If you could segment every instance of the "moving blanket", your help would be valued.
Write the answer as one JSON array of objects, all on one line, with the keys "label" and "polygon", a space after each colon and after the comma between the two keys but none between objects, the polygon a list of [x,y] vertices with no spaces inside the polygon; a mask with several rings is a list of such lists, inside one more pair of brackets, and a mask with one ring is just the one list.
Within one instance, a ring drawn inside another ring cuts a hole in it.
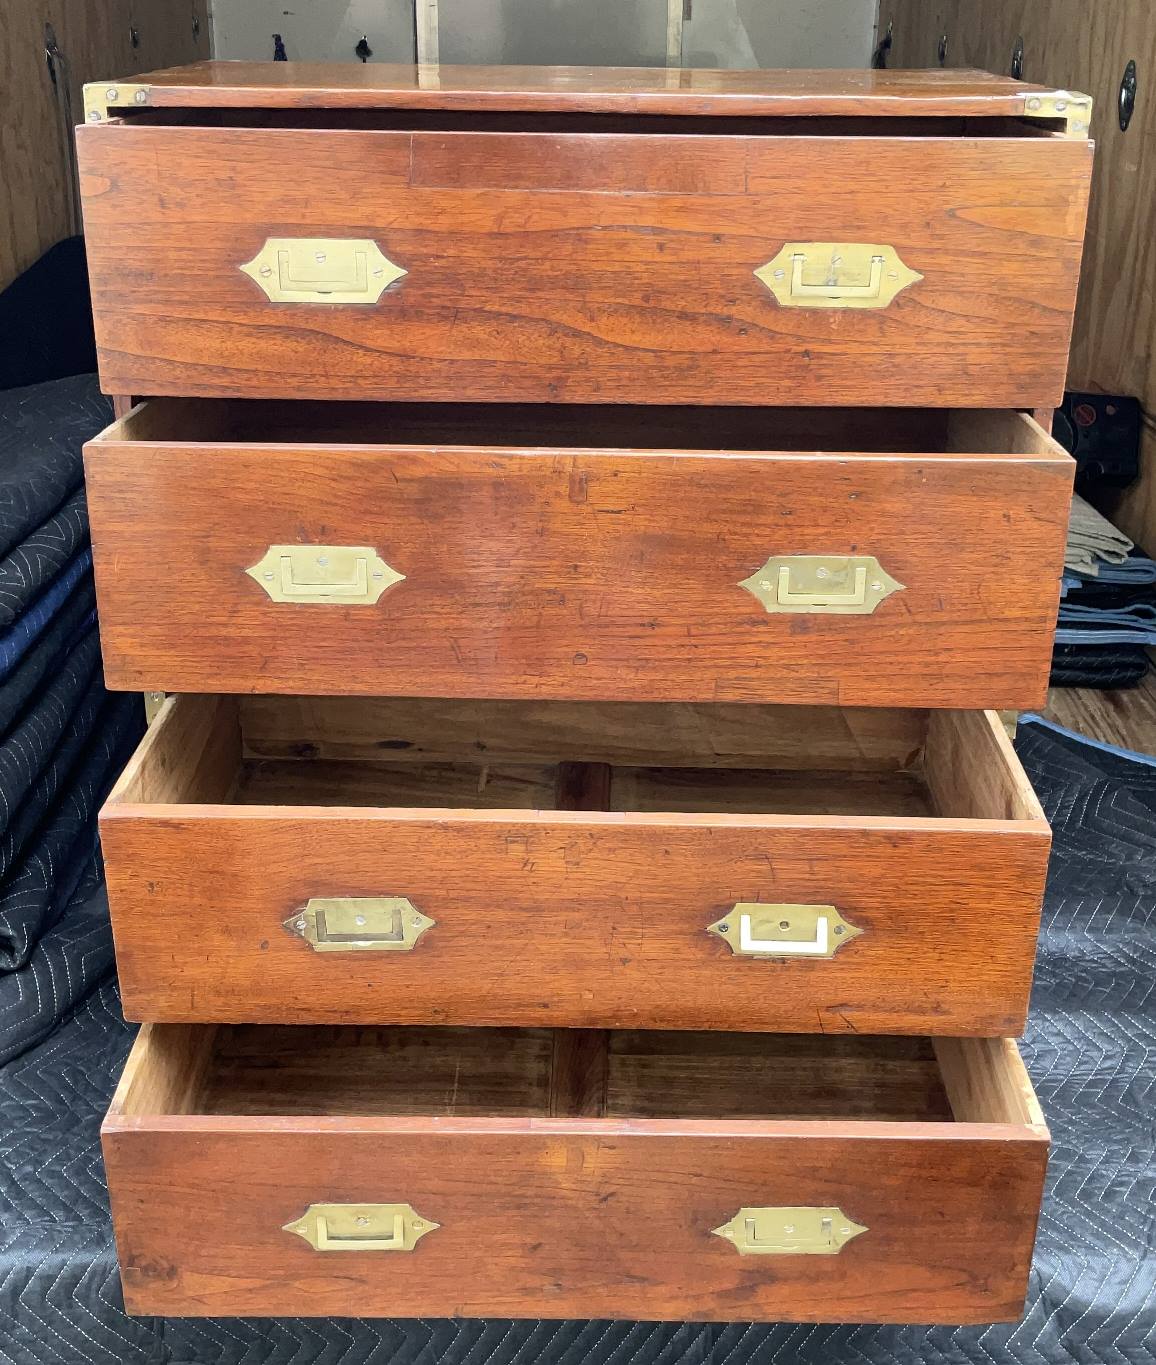
[{"label": "moving blanket", "polygon": [[1055,828],[1056,837],[1030,1027],[1023,1049],[1053,1131],[1054,1145],[1026,1315],[1022,1323],[984,1328],[436,1321],[129,1319],[122,1313],[96,1131],[131,1041],[108,980],[66,1012],[52,1035],[0,1069],[0,1362],[12,1365],[508,1365],[936,1365],[1152,1365],[1156,1328],[1156,760],[1142,763],[1035,722],[1023,725],[1017,745]]},{"label": "moving blanket", "polygon": [[112,402],[100,394],[95,374],[79,376],[0,392],[0,559],[6,558],[17,546],[57,512],[83,482],[82,444],[112,420]]}]

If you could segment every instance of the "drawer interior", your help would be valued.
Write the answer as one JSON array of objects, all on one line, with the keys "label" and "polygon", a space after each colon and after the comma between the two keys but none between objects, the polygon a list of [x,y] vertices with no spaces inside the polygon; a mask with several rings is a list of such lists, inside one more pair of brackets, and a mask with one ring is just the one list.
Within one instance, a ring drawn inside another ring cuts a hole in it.
[{"label": "drawer interior", "polygon": [[1008,1040],[582,1030],[231,1025],[150,1025],[142,1033],[113,1108],[125,1116],[172,1114],[365,1117],[422,1116],[453,1118],[767,1119],[1036,1124],[1043,1121],[1014,1043]]},{"label": "drawer interior", "polygon": [[1043,821],[1043,814],[997,715],[975,712],[684,704],[486,702],[377,698],[223,697],[171,697],[110,799],[117,804],[276,807],[374,807],[443,810],[604,811],[642,818],[657,813],[710,817],[777,815]]},{"label": "drawer interior", "polygon": [[94,442],[174,443],[192,446],[306,444],[490,447],[632,450],[869,453],[896,455],[1047,455],[1066,460],[1067,454],[1028,414],[1007,410],[842,408],[814,409],[590,405],[538,404],[439,404],[191,399],[154,399],[135,408]]}]

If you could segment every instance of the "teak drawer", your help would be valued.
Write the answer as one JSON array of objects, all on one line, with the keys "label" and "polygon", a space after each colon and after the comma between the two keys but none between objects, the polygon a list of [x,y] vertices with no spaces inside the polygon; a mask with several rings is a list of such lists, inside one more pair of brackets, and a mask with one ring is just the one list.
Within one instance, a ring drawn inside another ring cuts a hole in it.
[{"label": "teak drawer", "polygon": [[178,1022],[520,1025],[995,1035],[1021,1031],[1026,1013],[1051,833],[995,713],[874,711],[726,706],[546,705],[184,696],[169,699],[102,812],[101,829],[124,1005],[129,1018]]},{"label": "teak drawer", "polygon": [[1046,1165],[1049,1134],[1013,1041],[840,1038],[526,1030],[274,1028],[148,1025],[139,1037],[103,1128],[105,1160],[127,1310],[152,1315],[511,1317],[965,1323],[1016,1319],[1022,1312]]},{"label": "teak drawer", "polygon": [[[756,73],[770,93],[745,105],[723,76],[714,102],[667,80],[662,117],[653,117],[625,86],[640,73],[610,72],[611,94],[580,91],[584,71],[556,71],[557,100],[534,106],[496,86],[485,109],[454,97],[462,68],[441,68],[423,90],[425,68],[386,71],[354,84],[341,66],[307,92],[255,66],[165,91],[142,76],[77,135],[101,379],[107,392],[171,395],[718,404],[1056,406],[1061,400],[1082,249],[1091,162],[1087,100],[1049,93],[1054,128],[1009,116],[1033,112],[1031,89],[989,80],[994,114],[941,83],[946,99],[887,73],[812,75],[812,90],[774,90],[777,73]],[[1035,113],[1049,112],[1035,87]]]},{"label": "teak drawer", "polygon": [[470,408],[158,400],[144,405],[87,446],[86,467],[106,677],[112,687],[143,690],[626,700],[730,701],[887,706],[1031,708],[1045,700],[1075,462],[1028,416],[1013,412]]}]

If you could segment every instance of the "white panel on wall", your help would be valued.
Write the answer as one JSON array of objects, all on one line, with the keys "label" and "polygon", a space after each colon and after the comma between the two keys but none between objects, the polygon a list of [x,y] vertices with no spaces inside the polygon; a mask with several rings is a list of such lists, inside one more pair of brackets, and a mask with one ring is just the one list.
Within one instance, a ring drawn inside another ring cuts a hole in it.
[{"label": "white panel on wall", "polygon": [[869,65],[874,43],[877,0],[691,0],[691,16],[684,24],[683,63],[687,67],[778,68],[861,68]]},{"label": "white panel on wall", "polygon": [[274,55],[273,34],[280,33],[288,60],[357,61],[356,46],[364,34],[372,53],[368,61],[410,62],[414,59],[413,0],[212,0],[214,55],[221,59],[271,60]]},{"label": "white panel on wall", "polygon": [[[441,62],[600,65],[665,65],[666,58],[667,0],[439,0],[439,55]],[[683,42],[684,65],[702,67],[863,67],[870,64],[878,0],[690,0]],[[274,55],[272,34],[281,33],[288,60],[357,60],[355,48],[364,33],[371,49],[370,61],[412,62],[414,51],[414,0],[212,0],[215,55],[223,59],[270,59]]]},{"label": "white panel on wall", "polygon": [[439,0],[439,59],[446,63],[603,65],[666,65],[667,0]]}]

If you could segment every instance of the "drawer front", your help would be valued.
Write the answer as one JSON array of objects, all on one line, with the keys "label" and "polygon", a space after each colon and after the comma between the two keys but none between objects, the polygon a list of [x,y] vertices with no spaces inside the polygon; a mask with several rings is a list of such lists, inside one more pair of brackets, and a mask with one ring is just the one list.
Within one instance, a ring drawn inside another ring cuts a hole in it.
[{"label": "drawer front", "polygon": [[[647,777],[666,770],[563,764],[578,781],[556,797],[551,769],[506,767],[494,729],[485,730],[494,758],[485,769],[445,766],[438,787],[421,788],[422,763],[394,766],[388,789],[371,761],[281,760],[257,760],[238,778],[235,751],[252,736],[229,698],[178,697],[168,703],[101,814],[101,831],[124,1006],[129,1018],[162,1021],[537,1025],[763,1031],[996,1035],[1021,1030],[1026,1010],[1051,835],[995,716],[934,712],[927,753],[931,797],[959,819],[906,813],[927,806],[895,805],[880,773],[785,773],[769,796],[750,772],[718,773],[685,789]],[[409,746],[414,733],[384,723],[361,733],[360,748]],[[522,810],[510,809],[519,773],[534,775]],[[835,814],[744,815],[750,809],[816,810]],[[338,743],[359,744],[353,716]],[[444,809],[488,800],[492,809]]]},{"label": "drawer front", "polygon": [[[1016,1319],[1022,1314],[1047,1145],[1003,1127],[1004,1139],[939,1136],[950,1124],[862,1125],[877,1136],[830,1135],[836,1124],[797,1124],[795,1134],[765,1135],[766,1123],[729,1124],[726,1137],[702,1123],[628,1123],[588,1120],[504,1124],[494,1120],[176,1119],[105,1131],[105,1154],[127,1310],[149,1315],[512,1317],[770,1321],[968,1323]],[[743,1210],[769,1206],[833,1209],[864,1230],[835,1254],[739,1254],[735,1243],[715,1233]],[[287,1228],[318,1204],[372,1204],[405,1203],[429,1228],[409,1251],[334,1249],[321,1252]]]},{"label": "drawer front", "polygon": [[[835,832],[804,820],[728,828],[722,822],[664,819],[625,827],[572,815],[525,819],[303,813],[286,808],[278,814],[199,819],[106,817],[102,830],[124,1008],[131,1019],[273,1022],[502,1024],[793,1031],[988,1034],[1020,1031],[1026,1014],[1047,855],[1046,836],[851,828]],[[325,905],[334,898],[359,898],[359,905]],[[410,944],[394,949],[410,920]],[[709,926],[728,918],[727,937]]]},{"label": "drawer front", "polygon": [[88,253],[103,387],[119,393],[553,402],[930,405],[1051,407],[1061,400],[1084,230],[1091,149],[1087,143],[1054,139],[610,135],[105,126],[78,129]]},{"label": "drawer front", "polygon": [[90,444],[86,461],[106,676],[113,687],[145,690],[561,699],[724,701],[1026,709],[1045,700],[1070,496],[1073,463],[1061,454],[982,456],[695,455],[607,451],[146,445],[109,439]]}]

